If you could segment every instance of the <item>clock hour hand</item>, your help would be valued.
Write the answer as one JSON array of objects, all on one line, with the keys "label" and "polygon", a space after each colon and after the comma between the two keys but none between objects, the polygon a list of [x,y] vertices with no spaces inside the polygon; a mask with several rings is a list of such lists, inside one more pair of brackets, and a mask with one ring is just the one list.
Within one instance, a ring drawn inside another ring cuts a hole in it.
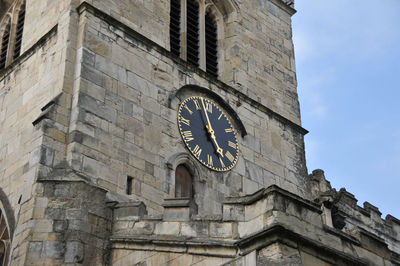
[{"label": "clock hour hand", "polygon": [[207,131],[210,135],[211,139],[213,140],[215,144],[217,149],[217,153],[221,155],[222,158],[223,156],[223,151],[219,146],[215,136],[214,131],[212,128],[207,112],[206,108],[205,107],[203,98],[201,96],[201,100],[204,112],[207,120],[207,124],[206,127]]}]

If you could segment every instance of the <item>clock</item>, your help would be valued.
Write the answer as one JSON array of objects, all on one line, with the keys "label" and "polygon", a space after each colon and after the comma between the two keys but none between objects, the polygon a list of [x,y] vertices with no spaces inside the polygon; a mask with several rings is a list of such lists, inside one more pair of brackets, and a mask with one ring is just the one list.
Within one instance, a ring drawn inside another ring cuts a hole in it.
[{"label": "clock", "polygon": [[180,134],[186,146],[193,156],[204,165],[209,168],[216,171],[227,171],[233,168],[237,163],[239,155],[239,151],[237,138],[235,130],[227,116],[221,108],[214,102],[210,99],[199,96],[193,96],[186,99],[180,104],[178,112],[178,125]]}]

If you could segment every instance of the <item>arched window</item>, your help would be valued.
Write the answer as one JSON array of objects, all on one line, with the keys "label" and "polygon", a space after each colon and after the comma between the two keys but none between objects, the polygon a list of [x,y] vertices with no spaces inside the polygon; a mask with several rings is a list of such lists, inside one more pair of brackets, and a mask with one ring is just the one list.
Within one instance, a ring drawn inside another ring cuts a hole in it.
[{"label": "arched window", "polygon": [[10,38],[11,28],[11,21],[9,20],[6,24],[2,32],[3,32],[1,41],[0,60],[0,69],[1,69],[5,68],[7,59],[7,56]]},{"label": "arched window", "polygon": [[20,8],[18,16],[18,18],[15,36],[14,50],[13,57],[14,60],[20,55],[22,42],[22,38],[24,25],[25,15],[25,4],[23,4]]},{"label": "arched window", "polygon": [[0,265],[8,265],[8,261],[10,248],[10,237],[8,227],[4,216],[1,210],[0,211]]},{"label": "arched window", "polygon": [[23,33],[25,17],[25,1],[23,0],[15,1],[13,5],[10,7],[5,19],[3,19],[2,24],[0,30],[0,70],[3,69],[9,65],[16,59],[20,56],[21,53]]},{"label": "arched window", "polygon": [[192,177],[189,171],[186,166],[185,166],[181,164],[176,167],[175,174],[175,198],[188,198],[192,197],[193,193],[192,188]]},{"label": "arched window", "polygon": [[214,18],[209,10],[206,14],[205,19],[205,28],[206,50],[206,72],[207,72],[216,77],[218,76],[218,51],[217,47],[218,43],[217,34],[217,26]]}]

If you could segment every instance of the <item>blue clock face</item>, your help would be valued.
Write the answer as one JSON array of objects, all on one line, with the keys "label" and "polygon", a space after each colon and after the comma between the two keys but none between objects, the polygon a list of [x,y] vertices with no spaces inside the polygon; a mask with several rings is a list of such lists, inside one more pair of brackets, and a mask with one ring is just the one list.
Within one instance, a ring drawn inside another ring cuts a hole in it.
[{"label": "blue clock face", "polygon": [[216,171],[227,171],[231,169],[236,165],[239,155],[238,143],[235,130],[230,121],[221,108],[211,100],[200,96],[193,96],[186,99],[180,104],[178,112],[178,124],[180,133],[186,146],[194,157],[207,167]]}]

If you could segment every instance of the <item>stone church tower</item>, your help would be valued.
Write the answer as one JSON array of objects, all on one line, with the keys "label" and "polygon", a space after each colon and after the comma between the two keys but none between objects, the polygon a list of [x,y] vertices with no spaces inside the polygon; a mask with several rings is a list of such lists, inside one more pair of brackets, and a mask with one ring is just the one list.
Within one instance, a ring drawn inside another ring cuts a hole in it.
[{"label": "stone church tower", "polygon": [[307,173],[303,138],[307,131],[301,127],[290,16],[296,12],[292,0],[0,0],[0,265],[314,265],[400,265],[400,221],[389,215],[383,220],[378,209],[367,202],[360,208],[355,197],[344,189],[337,191],[331,187],[322,170]]}]

